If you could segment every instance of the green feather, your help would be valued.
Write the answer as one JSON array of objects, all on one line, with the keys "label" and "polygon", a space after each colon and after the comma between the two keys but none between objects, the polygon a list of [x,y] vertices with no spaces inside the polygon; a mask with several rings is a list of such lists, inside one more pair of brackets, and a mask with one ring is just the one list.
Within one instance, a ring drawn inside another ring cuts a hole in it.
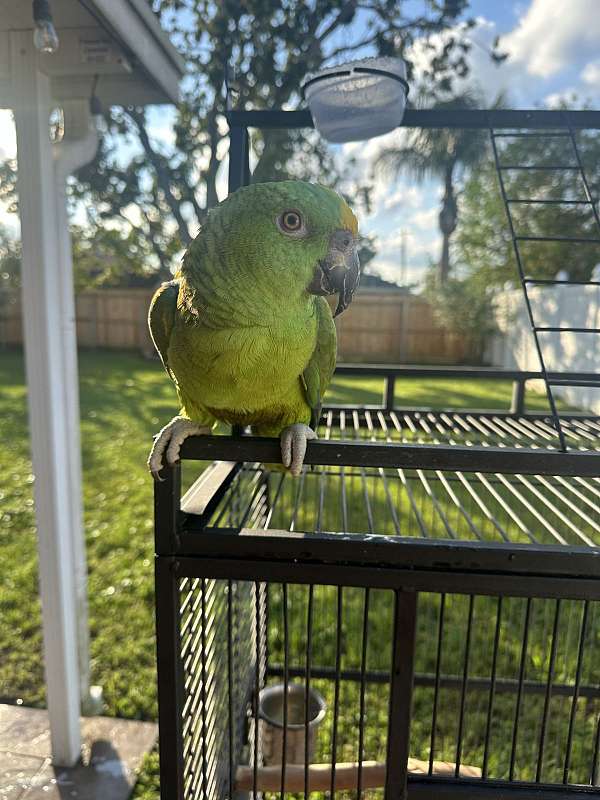
[{"label": "green feather", "polygon": [[151,337],[165,368],[171,377],[174,377],[169,367],[168,356],[168,349],[172,331],[174,326],[179,288],[179,280],[174,280],[162,284],[153,296],[148,313],[148,323]]},{"label": "green feather", "polygon": [[329,305],[323,297],[317,297],[315,302],[318,324],[316,346],[309,362],[302,375],[303,383],[307,401],[311,409],[311,427],[316,431],[320,418],[322,401],[326,390],[329,385],[335,368],[337,343],[336,331]]}]

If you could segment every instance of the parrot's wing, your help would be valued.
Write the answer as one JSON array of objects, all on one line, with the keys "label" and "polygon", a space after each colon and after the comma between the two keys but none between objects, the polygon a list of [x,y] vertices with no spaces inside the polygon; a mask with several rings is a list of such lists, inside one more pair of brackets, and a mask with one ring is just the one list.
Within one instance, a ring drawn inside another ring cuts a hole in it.
[{"label": "parrot's wing", "polygon": [[162,284],[153,296],[149,309],[148,322],[151,337],[158,352],[165,368],[169,374],[173,378],[168,361],[168,350],[175,319],[179,289],[179,280],[174,280]]},{"label": "parrot's wing", "polygon": [[336,331],[331,311],[327,302],[323,297],[316,297],[317,323],[317,335],[316,346],[309,362],[302,375],[302,381],[307,401],[311,409],[311,427],[316,431],[320,419],[322,399],[329,384],[335,368],[337,342]]}]

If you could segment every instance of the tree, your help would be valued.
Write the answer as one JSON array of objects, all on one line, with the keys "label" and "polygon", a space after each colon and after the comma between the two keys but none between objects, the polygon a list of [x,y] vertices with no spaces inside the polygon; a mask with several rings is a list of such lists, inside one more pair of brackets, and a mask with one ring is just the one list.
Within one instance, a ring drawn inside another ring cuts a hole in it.
[{"label": "tree", "polygon": [[72,239],[75,289],[78,291],[95,288],[140,287],[153,287],[158,280],[170,280],[173,276],[167,268],[157,269],[151,267],[152,248],[150,243],[135,235],[133,231],[126,231],[113,227],[102,227],[91,229],[79,226],[71,226]]},{"label": "tree", "polygon": [[0,290],[14,288],[20,286],[20,277],[21,247],[19,242],[15,240],[4,225],[0,224]]},{"label": "tree", "polygon": [[16,301],[14,290],[20,286],[21,246],[10,233],[4,225],[0,224],[0,331],[4,320],[8,315],[7,308]]},{"label": "tree", "polygon": [[[423,129],[409,130],[404,145],[386,149],[378,156],[375,169],[393,169],[397,174],[404,172],[420,182],[428,178],[441,179],[443,186],[443,192],[438,220],[442,238],[442,247],[439,263],[439,281],[444,284],[450,275],[450,241],[458,223],[458,187],[467,172],[479,164],[486,151],[486,132],[475,129]],[[437,110],[472,109],[486,107],[483,99],[479,93],[470,89],[466,89],[448,99],[435,101],[431,107]],[[502,101],[499,97],[493,107],[498,107]],[[424,95],[422,99],[426,102],[428,95]]]},{"label": "tree", "polygon": [[[74,268],[74,283],[76,291],[102,287],[111,288],[127,286],[151,287],[156,284],[157,278],[168,280],[172,277],[170,271],[160,272],[148,266],[150,247],[147,242],[145,249],[140,251],[139,247],[141,241],[130,232],[126,233],[114,227],[103,227],[92,230],[75,224],[71,228]],[[20,287],[21,258],[21,245],[5,227],[0,224],[0,295],[3,289],[14,289]]]},{"label": "tree", "polygon": [[433,267],[426,277],[424,294],[430,302],[435,317],[447,331],[463,337],[467,343],[466,361],[480,365],[483,361],[486,343],[489,337],[496,329],[493,302],[493,296],[485,282],[483,275],[478,273],[468,274],[462,277],[449,276],[444,283],[440,282]]},{"label": "tree", "polygon": [[[299,88],[304,75],[325,65],[367,54],[399,55],[407,58],[409,79],[414,71],[410,59],[411,47],[416,40],[426,40],[459,24],[468,8],[469,0],[421,0],[416,9],[413,0],[264,0],[154,0],[153,8],[188,64],[182,99],[162,142],[153,135],[147,110],[137,108],[113,109],[107,112],[107,130],[95,161],[81,170],[71,188],[72,199],[82,201],[88,215],[87,225],[92,231],[102,229],[109,222],[137,240],[140,254],[147,248],[151,265],[162,272],[176,266],[179,254],[196,233],[208,209],[217,202],[219,185],[227,155],[226,106],[223,85],[226,68],[231,67],[239,78],[239,108],[295,108],[302,104]],[[345,189],[350,195],[368,200],[368,187],[354,187],[350,181],[351,162],[328,149],[313,131],[256,131],[251,135],[254,181],[295,176],[337,186],[346,178]],[[457,34],[442,53],[433,54],[429,81],[449,88],[454,75],[467,72],[466,55],[469,45]],[[5,194],[10,191],[14,169],[2,175]],[[127,139],[131,156],[124,164],[122,148],[117,146]],[[475,23],[466,19],[465,29]]]},{"label": "tree", "polygon": [[[482,281],[489,286],[502,286],[507,280],[515,280],[518,276],[511,236],[494,163],[491,159],[471,172],[460,201],[460,223],[456,237],[456,256],[464,271],[482,276]],[[583,203],[544,202],[540,203],[510,203],[510,209],[516,235],[537,237],[562,236],[580,238],[598,238],[600,234],[591,205]],[[589,280],[594,265],[600,261],[599,245],[552,241],[522,241],[519,245],[524,270],[528,276],[543,279],[554,278],[559,270],[566,270],[573,280]],[[584,188],[578,170],[502,170],[507,196],[513,200],[534,199],[546,201],[569,200],[585,200]],[[570,138],[563,135],[551,137],[506,137],[498,141],[500,163],[507,165],[552,166],[576,164]],[[600,194],[600,137],[596,131],[581,131],[576,137],[593,198]]]}]

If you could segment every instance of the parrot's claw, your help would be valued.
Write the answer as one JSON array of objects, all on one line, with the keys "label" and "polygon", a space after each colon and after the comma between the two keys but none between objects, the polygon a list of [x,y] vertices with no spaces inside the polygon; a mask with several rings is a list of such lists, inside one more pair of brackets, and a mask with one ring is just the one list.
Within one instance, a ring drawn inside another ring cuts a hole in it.
[{"label": "parrot's claw", "polygon": [[147,462],[149,470],[156,481],[161,481],[160,472],[163,466],[163,454],[168,465],[172,466],[178,462],[181,445],[188,436],[210,434],[210,429],[184,417],[176,416],[154,437],[153,445]]},{"label": "parrot's claw", "polygon": [[289,469],[292,475],[297,476],[301,474],[308,441],[317,439],[317,434],[308,426],[302,423],[298,423],[289,426],[282,431],[280,437],[282,462],[285,467]]}]

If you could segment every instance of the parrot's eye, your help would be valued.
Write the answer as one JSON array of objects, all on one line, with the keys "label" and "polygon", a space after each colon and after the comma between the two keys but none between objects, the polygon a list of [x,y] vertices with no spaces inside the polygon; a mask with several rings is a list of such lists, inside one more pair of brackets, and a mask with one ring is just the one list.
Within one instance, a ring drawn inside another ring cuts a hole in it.
[{"label": "parrot's eye", "polygon": [[299,234],[303,232],[304,228],[304,223],[301,214],[294,210],[285,210],[277,219],[278,226],[283,233],[292,234]]}]

